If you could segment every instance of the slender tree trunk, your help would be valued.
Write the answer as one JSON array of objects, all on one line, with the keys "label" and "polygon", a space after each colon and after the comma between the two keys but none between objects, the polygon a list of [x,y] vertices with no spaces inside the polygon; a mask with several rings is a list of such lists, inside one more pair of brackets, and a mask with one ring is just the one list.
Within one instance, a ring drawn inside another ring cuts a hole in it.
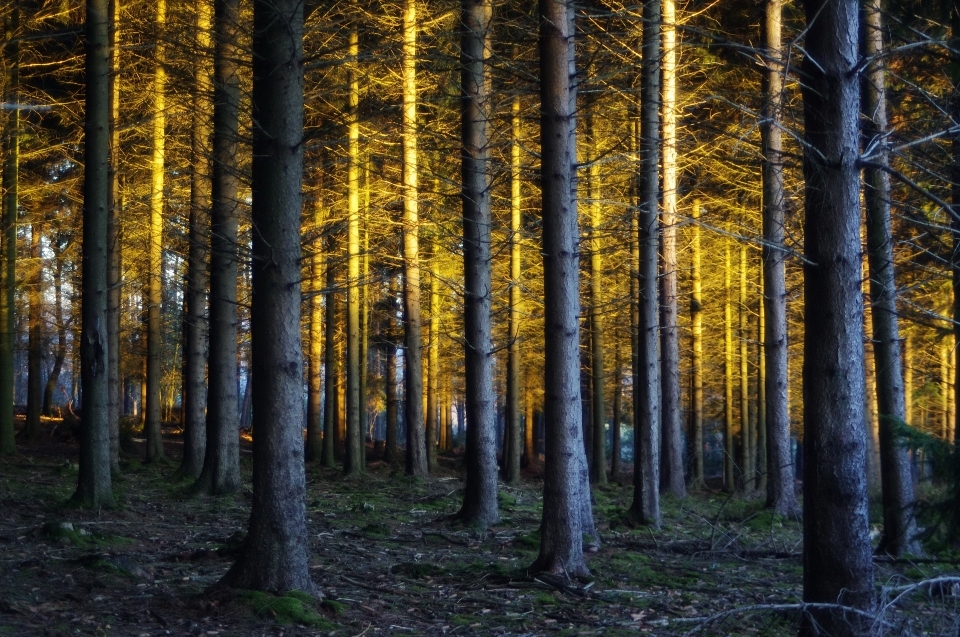
[{"label": "slender tree trunk", "polygon": [[162,345],[161,322],[163,255],[163,220],[164,204],[166,93],[165,35],[166,27],[166,0],[157,0],[156,5],[155,23],[158,34],[154,54],[154,76],[151,91],[153,100],[150,211],[148,255],[147,326],[146,386],[144,431],[146,439],[146,461],[163,460],[164,452],[161,428],[161,354]]},{"label": "slender tree trunk", "polygon": [[41,233],[39,220],[35,218],[30,227],[29,264],[27,294],[29,307],[28,314],[27,409],[24,435],[27,439],[36,438],[41,434],[42,388],[43,363],[41,314],[42,308],[41,288],[43,284],[41,251]]},{"label": "slender tree trunk", "polygon": [[765,329],[763,338],[766,380],[765,384],[767,441],[767,462],[768,484],[766,505],[780,515],[796,515],[799,511],[794,485],[794,471],[790,437],[788,398],[788,344],[787,335],[784,233],[784,202],[782,142],[780,124],[783,95],[783,66],[784,54],[781,42],[782,0],[767,0],[764,31],[766,68],[764,73],[765,103],[761,130],[763,149],[763,260]]},{"label": "slender tree trunk", "polygon": [[661,383],[658,351],[659,325],[659,303],[658,252],[660,231],[658,218],[660,145],[661,0],[646,0],[643,5],[643,18],[641,78],[640,158],[638,228],[639,260],[639,305],[637,382],[638,396],[635,406],[637,417],[635,440],[635,489],[631,513],[641,523],[659,528],[661,521],[659,496],[661,404]]},{"label": "slender tree trunk", "polygon": [[[902,376],[892,233],[890,214],[890,187],[888,173],[878,168],[867,167],[864,171],[864,198],[866,209],[867,250],[870,274],[870,293],[876,373],[884,528],[879,549],[897,556],[922,551],[915,537],[917,532],[913,512],[915,501],[908,449],[901,444],[895,432],[896,423],[904,419],[904,391]],[[882,139],[888,134],[886,111],[884,49],[880,0],[869,0],[864,7],[865,29],[865,56],[873,61],[864,78],[863,121],[866,146],[871,147],[877,141],[874,161],[885,166],[888,162]]]},{"label": "slender tree trunk", "polygon": [[123,204],[119,163],[120,130],[118,125],[120,106],[120,46],[121,0],[109,0],[109,28],[111,71],[109,78],[110,106],[110,145],[107,236],[107,326],[108,350],[108,415],[111,470],[115,473],[119,473],[119,424],[123,402],[121,376],[120,333],[121,279],[121,215]]},{"label": "slender tree trunk", "polygon": [[537,457],[535,446],[535,438],[534,407],[535,403],[533,394],[535,381],[533,365],[528,364],[525,371],[524,382],[524,456],[526,465],[529,466]]},{"label": "slender tree trunk", "polygon": [[904,421],[911,426],[915,426],[913,410],[914,394],[913,376],[914,366],[914,355],[915,353],[912,333],[907,332],[903,337],[903,349],[902,354],[904,367],[903,371],[904,393]]},{"label": "slender tree trunk", "polygon": [[590,299],[590,313],[591,347],[590,351],[591,373],[591,388],[592,428],[590,479],[593,484],[607,484],[605,449],[606,434],[604,426],[606,417],[605,402],[604,334],[602,310],[603,303],[602,294],[603,282],[602,243],[600,237],[602,225],[601,187],[599,169],[599,156],[594,119],[592,115],[587,119],[591,146],[591,161],[588,168],[588,203],[590,214],[589,245]]},{"label": "slender tree trunk", "polygon": [[675,0],[662,0],[663,10],[662,107],[663,165],[662,256],[662,296],[660,306],[661,324],[660,328],[661,348],[661,397],[662,449],[660,482],[661,490],[679,498],[686,497],[683,460],[683,438],[680,399],[679,346],[677,324],[677,274],[676,237],[677,215],[676,70],[676,13]]},{"label": "slender tree trunk", "polygon": [[403,288],[405,346],[404,355],[405,367],[404,382],[405,386],[406,470],[407,475],[424,476],[428,473],[424,438],[421,330],[418,199],[417,98],[416,72],[417,32],[416,0],[404,0],[403,17],[403,52],[402,73],[403,95],[402,119],[403,163],[403,257],[404,261]]},{"label": "slender tree trunk", "polygon": [[396,351],[397,347],[392,341],[392,333],[390,337],[391,342],[386,344],[386,422],[385,445],[385,455],[390,464],[399,465],[400,459],[398,444],[398,416],[399,406]]},{"label": "slender tree trunk", "polygon": [[691,247],[691,274],[692,294],[690,303],[691,321],[691,390],[690,433],[688,438],[691,449],[690,458],[690,482],[692,488],[701,488],[704,484],[703,429],[703,403],[704,399],[703,380],[703,329],[701,257],[700,199],[695,199],[692,206]]},{"label": "slender tree trunk", "polygon": [[183,427],[184,433],[183,455],[176,477],[195,479],[201,474],[206,448],[206,348],[207,339],[206,292],[208,285],[208,247],[206,235],[209,224],[210,190],[210,149],[209,142],[212,132],[212,97],[211,20],[214,6],[207,0],[200,0],[196,6],[196,17],[193,116],[191,139],[192,166],[189,238],[184,325]]},{"label": "slender tree trunk", "polygon": [[[951,225],[953,237],[952,273],[954,354],[954,374],[960,367],[960,132],[956,132],[952,137],[952,206]],[[954,83],[953,99],[950,105],[953,121],[960,122],[960,9],[955,6],[951,14],[951,42],[953,69],[952,79]],[[954,382],[954,420],[952,426],[954,437],[955,453],[960,452],[960,392],[960,383]],[[906,394],[907,401],[911,395]]]},{"label": "slender tree trunk", "polygon": [[622,470],[621,451],[621,433],[620,429],[622,417],[622,365],[620,343],[616,344],[615,365],[613,379],[613,411],[611,429],[611,481],[618,484]]},{"label": "slender tree trunk", "polygon": [[[63,279],[64,259],[63,250],[58,247],[54,247],[55,257],[54,276],[54,317],[57,333],[57,347],[54,356],[54,363],[47,380],[44,392],[42,414],[48,416],[53,416],[53,401],[67,352],[66,326],[63,315]],[[53,243],[58,244],[56,238]]]},{"label": "slender tree trunk", "polygon": [[[520,385],[521,366],[520,337],[519,333],[521,317],[520,313],[522,264],[521,246],[522,212],[522,170],[520,141],[521,129],[521,103],[519,94],[512,99],[511,114],[510,182],[511,194],[510,203],[511,207],[509,244],[510,248],[510,273],[508,345],[506,396],[507,412],[507,420],[514,432],[514,444],[513,451],[518,457],[521,453],[521,408]],[[520,465],[527,466],[532,458],[530,446],[524,442],[521,461],[510,466],[505,480],[511,484],[520,480]],[[530,423],[526,420],[526,434],[522,440],[529,438]]]},{"label": "slender tree trunk", "polygon": [[[16,251],[19,198],[18,186],[19,178],[19,109],[12,109],[7,112],[5,124],[3,183],[3,251],[4,263],[3,298],[0,304],[0,327],[2,334],[0,341],[0,455],[10,455],[16,452],[14,421],[14,355],[16,296]],[[6,19],[4,56],[8,71],[6,82],[5,99],[14,104],[19,103],[19,37],[13,37],[18,34],[20,7],[14,2]]]},{"label": "slender tree trunk", "polygon": [[734,354],[733,335],[732,302],[732,267],[731,240],[728,235],[724,240],[724,285],[725,289],[724,310],[724,342],[725,346],[724,383],[725,393],[724,410],[724,461],[723,468],[724,490],[729,493],[735,492],[736,486],[734,406]]},{"label": "slender tree trunk", "polygon": [[[804,252],[806,256],[804,284],[805,328],[803,376],[804,398],[804,602],[838,604],[869,612],[874,608],[875,589],[869,530],[866,481],[866,437],[863,428],[863,369],[860,219],[858,154],[859,144],[858,3],[853,0],[808,0],[805,4],[808,27],[802,77],[806,145],[804,156],[805,197]],[[858,616],[835,609],[813,609],[803,615],[800,635],[832,634],[838,637],[865,634],[871,625]]]},{"label": "slender tree trunk", "polygon": [[[370,315],[369,300],[369,287],[368,282],[370,277],[369,264],[369,200],[370,196],[369,181],[369,171],[362,167],[364,177],[363,196],[361,207],[363,234],[360,293],[360,328],[361,332],[360,341],[360,353],[359,412],[361,431],[368,435],[371,443],[375,441],[373,424],[369,423],[368,400],[369,348]],[[361,444],[364,467],[366,465],[367,451],[366,444]]]},{"label": "slender tree trunk", "polygon": [[[431,273],[429,286],[430,298],[429,344],[427,365],[428,379],[425,420],[426,442],[428,465],[431,471],[437,468],[438,427],[439,358],[440,354],[440,320],[441,312],[438,279],[435,268]],[[434,268],[439,267],[438,257],[434,255]]]},{"label": "slender tree trunk", "polygon": [[109,137],[109,69],[108,0],[86,0],[86,83],[84,165],[84,204],[83,213],[81,335],[80,341],[81,363],[81,378],[84,404],[78,482],[72,501],[79,506],[92,509],[113,508],[115,504],[111,483],[109,425],[107,419],[107,341],[106,337],[107,273],[107,244]]},{"label": "slender tree trunk", "polygon": [[766,318],[764,308],[765,304],[762,262],[759,274],[760,301],[758,302],[757,341],[757,375],[756,428],[757,436],[756,449],[757,453],[756,468],[756,489],[766,494],[768,482],[768,453],[767,448],[768,440],[766,418],[766,368],[764,339]]},{"label": "slender tree trunk", "polygon": [[491,80],[488,66],[491,53],[490,31],[492,14],[492,0],[463,0],[461,7],[462,24],[461,51],[462,194],[464,261],[464,341],[467,432],[466,460],[467,471],[463,505],[459,514],[465,523],[485,529],[498,521],[496,440],[496,399],[493,380],[493,348],[491,334],[492,285],[491,280],[491,237],[490,160]]},{"label": "slender tree trunk", "polygon": [[239,0],[214,0],[214,77],[212,195],[210,242],[210,272],[208,389],[207,402],[207,439],[203,469],[196,486],[199,490],[215,495],[234,492],[240,485],[239,465],[238,356],[237,346],[238,228],[238,133],[240,90],[238,68],[242,53],[238,44]]},{"label": "slender tree trunk", "polygon": [[749,327],[747,299],[747,272],[748,268],[747,247],[745,243],[741,243],[739,247],[739,292],[738,315],[739,374],[740,388],[739,396],[741,443],[741,489],[745,492],[749,492],[752,488],[753,470],[753,452],[754,436],[750,414],[749,395],[749,353],[748,349],[749,333]]},{"label": "slender tree trunk", "polygon": [[590,502],[587,464],[582,441],[579,350],[580,340],[579,274],[576,166],[576,69],[574,55],[574,7],[571,1],[539,0],[540,31],[539,36],[542,158],[541,179],[543,214],[542,248],[543,256],[545,335],[544,339],[545,439],[546,456],[540,553],[531,569],[576,577],[590,575],[583,557],[583,536],[595,533]]},{"label": "slender tree trunk", "polygon": [[314,241],[310,262],[311,295],[309,299],[309,335],[307,429],[307,436],[305,450],[305,459],[309,462],[321,462],[323,451],[323,413],[322,409],[323,351],[323,311],[322,307],[323,281],[322,277],[324,264],[322,249],[322,198],[320,194],[314,207],[313,224],[314,231],[317,237]]},{"label": "slender tree trunk", "polygon": [[338,391],[336,335],[336,304],[335,299],[336,277],[334,258],[336,247],[335,233],[331,230],[327,240],[325,309],[324,362],[323,425],[323,444],[321,464],[326,467],[334,467],[338,452]]}]

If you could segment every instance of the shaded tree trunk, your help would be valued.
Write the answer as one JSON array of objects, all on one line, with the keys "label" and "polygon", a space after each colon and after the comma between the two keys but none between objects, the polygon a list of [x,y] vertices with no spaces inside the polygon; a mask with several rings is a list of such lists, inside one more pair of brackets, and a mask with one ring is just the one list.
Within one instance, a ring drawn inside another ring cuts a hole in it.
[{"label": "shaded tree trunk", "polygon": [[[59,238],[54,238],[53,245],[55,263],[53,276],[54,280],[54,318],[57,334],[57,347],[54,356],[54,363],[47,380],[44,392],[42,414],[48,416],[53,416],[53,399],[63,367],[67,352],[67,342],[66,325],[63,314],[63,277],[64,261],[63,257],[64,247]],[[111,464],[113,459],[111,448]]]},{"label": "shaded tree trunk", "polygon": [[622,417],[622,364],[620,347],[618,342],[616,349],[615,364],[613,379],[613,411],[611,429],[611,480],[619,485],[620,475],[622,471],[621,450],[621,434],[620,429]]},{"label": "shaded tree trunk", "polygon": [[120,83],[119,79],[120,53],[119,27],[121,19],[121,0],[109,0],[109,28],[111,71],[109,76],[110,110],[110,145],[107,236],[107,327],[108,349],[108,413],[111,471],[119,473],[119,423],[122,411],[123,393],[121,379],[120,333],[121,277],[121,214],[123,207],[119,161],[120,131],[119,125]]},{"label": "shaded tree trunk", "polygon": [[28,318],[27,387],[28,391],[26,420],[24,434],[28,439],[35,438],[41,434],[42,388],[43,365],[41,313],[42,309],[41,288],[43,283],[40,247],[41,243],[41,233],[39,220],[35,218],[30,228],[29,260],[30,268],[27,276]]},{"label": "shaded tree trunk", "polygon": [[592,438],[590,446],[590,478],[592,483],[603,484],[607,483],[605,448],[606,438],[604,426],[606,417],[605,392],[604,341],[602,309],[603,266],[602,262],[600,233],[602,225],[601,188],[599,169],[599,155],[593,116],[589,116],[588,124],[591,147],[591,160],[588,170],[588,204],[590,212],[589,247],[590,261],[589,265],[590,279],[590,353],[591,375],[590,379]]},{"label": "shaded tree trunk", "polygon": [[[430,301],[429,343],[427,367],[428,375],[428,385],[427,389],[425,423],[428,467],[432,472],[437,466],[438,426],[439,357],[440,353],[440,297],[436,269],[431,273],[429,287]],[[436,254],[434,256],[435,268],[440,266]]]},{"label": "shaded tree trunk", "polygon": [[[874,578],[869,531],[866,480],[866,439],[863,427],[863,367],[860,221],[858,151],[859,80],[858,75],[858,4],[852,0],[808,0],[805,4],[808,28],[802,74],[806,151],[804,155],[805,199],[804,252],[806,256],[804,281],[805,329],[803,376],[804,398],[804,602],[838,604],[869,612],[874,608]],[[869,629],[869,621],[837,609],[815,609],[803,614],[800,635],[861,635]]]},{"label": "shaded tree trunk", "polygon": [[336,239],[332,230],[327,238],[326,277],[325,312],[324,326],[324,381],[323,404],[323,443],[321,464],[326,467],[334,467],[338,452],[338,392],[336,334],[336,304],[335,300],[336,274],[334,266],[334,255],[336,247]]}]

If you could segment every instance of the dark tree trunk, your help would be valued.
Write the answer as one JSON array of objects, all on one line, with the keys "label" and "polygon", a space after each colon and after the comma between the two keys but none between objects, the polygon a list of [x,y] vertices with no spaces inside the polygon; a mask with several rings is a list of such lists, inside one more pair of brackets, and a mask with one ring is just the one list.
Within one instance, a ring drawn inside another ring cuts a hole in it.
[{"label": "dark tree trunk", "polygon": [[[805,4],[808,27],[802,73],[806,150],[804,157],[805,197],[804,247],[806,258],[804,283],[805,325],[803,377],[804,399],[804,602],[838,604],[869,612],[874,606],[874,578],[869,531],[866,473],[866,439],[863,423],[863,305],[861,283],[858,120],[860,103],[858,64],[858,3],[853,0],[808,0]],[[859,616],[833,609],[814,609],[803,615],[801,634],[843,636],[864,634],[870,626]]]},{"label": "dark tree trunk", "polygon": [[84,403],[79,468],[78,485],[72,499],[76,505],[86,508],[114,508],[115,500],[112,492],[109,431],[107,407],[107,337],[106,333],[108,178],[109,150],[109,106],[108,83],[109,69],[108,0],[88,0],[86,4],[86,92],[84,166],[84,205],[83,212],[81,338],[81,379]]},{"label": "dark tree trunk", "polygon": [[112,472],[119,473],[119,428],[123,399],[121,377],[120,337],[121,269],[121,251],[120,228],[123,203],[119,165],[119,148],[120,138],[118,122],[120,89],[119,72],[120,49],[119,42],[119,28],[121,0],[109,0],[109,32],[111,53],[110,94],[110,144],[107,241],[107,287],[108,381],[108,417],[110,441],[110,458]]},{"label": "dark tree trunk", "polygon": [[336,247],[335,234],[331,231],[328,237],[326,261],[326,280],[324,334],[324,381],[323,404],[323,445],[321,459],[321,465],[333,468],[338,452],[338,391],[336,337],[336,304],[335,299],[336,277],[334,258]]},{"label": "dark tree trunk", "polygon": [[492,286],[491,281],[491,236],[490,159],[491,81],[487,63],[491,53],[490,40],[492,0],[463,0],[461,16],[463,30],[461,40],[462,193],[464,255],[464,344],[467,415],[470,424],[467,434],[466,458],[467,470],[463,505],[458,515],[465,523],[485,529],[498,521],[496,439],[496,397],[493,386],[493,351],[491,335]]},{"label": "dark tree trunk", "polygon": [[41,314],[42,306],[42,263],[40,251],[41,233],[39,220],[35,219],[31,225],[30,246],[30,262],[31,266],[28,276],[28,300],[29,304],[28,317],[28,370],[27,387],[28,391],[26,421],[24,434],[28,439],[37,437],[41,433],[42,389],[43,362]]},{"label": "dark tree trunk", "polygon": [[303,153],[303,3],[299,0],[254,0],[253,72],[252,261],[252,297],[251,320],[252,367],[257,380],[253,387],[254,437],[253,503],[248,536],[241,554],[222,582],[233,587],[282,592],[291,590],[316,591],[309,573],[309,544],[306,521],[305,478],[303,458],[302,357],[300,327],[301,288],[300,230]]},{"label": "dark tree trunk", "polygon": [[540,31],[539,35],[542,157],[541,178],[543,213],[543,254],[545,335],[544,339],[545,437],[545,468],[540,553],[531,569],[578,577],[590,575],[583,556],[583,535],[594,533],[590,502],[587,463],[581,434],[579,258],[576,193],[576,94],[574,52],[574,7],[571,1],[539,0]]},{"label": "dark tree trunk", "polygon": [[[64,260],[63,255],[63,244],[57,239],[53,239],[56,244],[54,248],[55,258],[54,281],[54,298],[55,302],[54,315],[57,332],[57,347],[54,357],[54,364],[48,377],[44,392],[42,414],[48,416],[53,416],[53,399],[63,367],[67,352],[66,326],[63,315],[62,297]],[[113,457],[111,448],[111,462]]]}]

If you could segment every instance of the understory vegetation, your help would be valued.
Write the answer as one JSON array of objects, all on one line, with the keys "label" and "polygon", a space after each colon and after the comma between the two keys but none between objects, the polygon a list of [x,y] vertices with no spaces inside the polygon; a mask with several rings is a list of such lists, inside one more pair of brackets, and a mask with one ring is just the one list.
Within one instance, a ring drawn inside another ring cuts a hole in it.
[{"label": "understory vegetation", "polygon": [[[801,523],[766,512],[761,497],[730,497],[705,489],[681,501],[665,498],[663,530],[630,526],[626,514],[633,493],[628,479],[594,489],[594,509],[602,539],[601,550],[589,556],[590,581],[527,575],[539,547],[541,484],[537,466],[528,468],[519,487],[500,486],[501,522],[484,533],[448,521],[462,501],[462,457],[442,454],[437,475],[426,480],[406,477],[369,450],[367,475],[346,479],[337,471],[307,467],[312,576],[325,595],[321,600],[295,590],[282,595],[214,588],[242,545],[250,504],[250,489],[225,499],[192,495],[187,484],[171,482],[174,464],[127,462],[114,482],[120,508],[114,511],[83,511],[65,506],[77,482],[74,447],[50,442],[21,448],[20,456],[0,459],[0,635],[591,635],[796,635],[802,590]],[[960,624],[959,554],[931,553],[916,559],[877,558],[878,632],[891,635],[956,635]],[[249,448],[242,450],[242,463],[248,479],[251,466]],[[880,507],[875,505],[871,517],[879,525]],[[169,455],[177,454],[168,438]]]}]

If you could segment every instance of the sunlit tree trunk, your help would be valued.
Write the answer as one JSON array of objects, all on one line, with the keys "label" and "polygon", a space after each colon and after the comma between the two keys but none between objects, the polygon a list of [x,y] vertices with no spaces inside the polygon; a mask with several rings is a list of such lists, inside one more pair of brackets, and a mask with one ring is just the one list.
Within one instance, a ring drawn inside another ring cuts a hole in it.
[{"label": "sunlit tree trunk", "polygon": [[364,473],[364,435],[360,423],[361,398],[360,393],[360,271],[361,264],[360,243],[360,172],[359,119],[359,78],[357,68],[359,51],[357,30],[354,25],[349,34],[348,84],[349,88],[348,115],[348,167],[347,279],[346,294],[346,363],[345,368],[346,450],[344,458],[344,473],[349,475]]},{"label": "sunlit tree trunk", "polygon": [[679,498],[686,497],[683,458],[683,439],[680,398],[679,346],[677,324],[677,257],[676,250],[677,200],[676,63],[676,9],[674,0],[662,0],[663,7],[662,100],[662,133],[663,137],[662,176],[663,183],[662,204],[662,266],[660,310],[661,364],[661,405],[662,443],[660,481],[661,490]]},{"label": "sunlit tree trunk", "polygon": [[237,252],[239,167],[237,158],[240,88],[237,72],[242,53],[238,44],[239,14],[238,0],[214,0],[214,64],[213,149],[210,227],[210,272],[208,389],[207,400],[207,439],[203,469],[197,483],[198,490],[213,494],[223,494],[235,491],[240,485],[238,427],[240,423],[237,380],[238,368],[237,323],[238,256]]},{"label": "sunlit tree trunk", "polygon": [[763,274],[762,265],[759,275],[760,300],[758,304],[758,316],[756,337],[758,345],[757,352],[756,447],[756,464],[755,468],[756,482],[755,488],[765,494],[767,490],[768,479],[767,444],[768,439],[766,421],[766,369],[764,340],[766,316],[765,311]]},{"label": "sunlit tree trunk", "polygon": [[120,129],[118,124],[120,107],[120,44],[121,0],[109,0],[109,28],[111,71],[109,78],[110,106],[110,144],[107,241],[107,318],[108,350],[108,417],[111,470],[119,473],[119,425],[123,402],[121,376],[120,333],[121,276],[121,219],[123,207],[119,161]]},{"label": "sunlit tree trunk", "polygon": [[154,67],[153,84],[151,88],[152,112],[151,186],[149,208],[150,217],[149,230],[148,257],[146,386],[144,432],[146,439],[146,461],[162,460],[164,453],[161,426],[161,353],[162,345],[161,320],[163,257],[163,227],[165,166],[166,80],[165,46],[164,41],[166,29],[166,0],[157,0],[156,5],[155,23],[158,34],[154,52]]},{"label": "sunlit tree trunk", "polygon": [[[805,57],[801,66],[805,131],[804,174],[805,179],[804,272],[805,331],[803,373],[804,407],[804,543],[804,602],[842,605],[869,612],[874,608],[875,591],[869,528],[866,477],[866,438],[863,426],[863,369],[859,167],[859,109],[858,3],[853,0],[806,0],[807,29]],[[834,608],[816,608],[802,614],[801,635],[862,635],[870,628],[870,621]]]},{"label": "sunlit tree trunk", "polygon": [[[364,180],[361,205],[363,241],[362,245],[361,266],[360,301],[360,355],[359,406],[360,428],[364,435],[369,435],[370,443],[374,442],[373,424],[369,422],[368,401],[369,349],[370,314],[369,299],[370,287],[368,283],[370,277],[369,258],[369,201],[370,197],[369,180],[369,171],[362,167]],[[363,459],[362,461],[365,467],[367,446],[362,443],[361,448]]]},{"label": "sunlit tree trunk", "polygon": [[430,298],[429,344],[427,365],[428,375],[425,421],[428,466],[432,472],[437,466],[438,436],[438,406],[440,339],[441,330],[440,319],[442,309],[440,305],[440,296],[436,271],[439,266],[439,260],[435,253],[433,260],[435,269],[430,275],[429,293]]},{"label": "sunlit tree trunk", "polygon": [[84,161],[84,188],[82,267],[81,335],[80,341],[81,375],[84,409],[80,451],[78,485],[71,501],[79,506],[92,509],[111,508],[115,506],[111,478],[109,429],[107,407],[107,341],[106,334],[108,178],[109,150],[109,49],[107,0],[86,0],[86,31]]},{"label": "sunlit tree trunk", "polygon": [[[866,210],[867,249],[870,275],[870,295],[876,375],[876,381],[884,528],[879,549],[897,556],[920,552],[913,512],[914,505],[913,480],[908,452],[895,433],[896,423],[904,418],[904,392],[902,377],[892,232],[890,214],[890,186],[888,173],[879,168],[869,166],[864,169],[864,198]],[[883,29],[880,0],[869,0],[864,7],[864,32],[865,54],[872,61],[864,79],[863,112],[863,130],[867,147],[878,141],[873,162],[885,166],[888,162],[883,140],[888,134],[886,107]]]},{"label": "sunlit tree trunk", "polygon": [[638,231],[639,257],[639,300],[637,384],[638,394],[635,409],[637,416],[635,439],[635,490],[631,509],[632,515],[642,523],[658,528],[661,523],[659,496],[661,405],[660,365],[658,351],[659,329],[659,289],[658,254],[660,230],[658,217],[660,141],[661,0],[646,0],[643,5],[642,53],[640,99],[641,103]]},{"label": "sunlit tree trunk", "polygon": [[700,200],[694,199],[692,209],[691,242],[691,285],[692,289],[690,305],[691,319],[691,396],[689,445],[690,451],[690,485],[694,488],[702,487],[704,483],[703,432],[703,325],[702,296],[701,253]]},{"label": "sunlit tree trunk", "polygon": [[307,530],[303,455],[302,360],[300,321],[301,294],[300,231],[303,154],[303,4],[301,0],[255,0],[253,8],[253,45],[252,288],[251,331],[255,430],[253,448],[253,503],[247,539],[243,551],[222,582],[233,587],[282,592],[293,590],[317,592],[309,572],[309,540]]},{"label": "sunlit tree trunk", "polygon": [[907,332],[903,338],[903,348],[902,353],[904,369],[903,370],[904,394],[904,419],[907,424],[915,426],[913,409],[914,403],[914,385],[913,380],[915,348],[912,333]]},{"label": "sunlit tree trunk", "polygon": [[207,230],[209,226],[210,188],[210,151],[209,142],[212,131],[212,88],[211,31],[212,3],[207,0],[200,0],[196,6],[194,69],[193,124],[191,134],[191,147],[192,162],[189,238],[184,324],[183,435],[184,440],[182,461],[177,473],[177,477],[195,479],[201,474],[206,446],[206,292],[208,285],[208,251]]},{"label": "sunlit tree trunk", "polygon": [[[508,483],[518,482],[520,475],[520,466],[529,464],[531,457],[530,451],[523,442],[527,437],[521,438],[521,408],[520,385],[521,365],[520,338],[519,334],[521,317],[520,311],[522,262],[521,257],[522,200],[521,151],[520,145],[521,125],[521,104],[519,95],[515,95],[512,100],[511,113],[510,184],[510,233],[509,237],[510,261],[509,316],[508,337],[506,398],[507,420],[509,427],[513,433],[511,450],[517,461],[507,467],[505,479]],[[530,428],[529,420],[526,424],[526,429]],[[521,447],[523,443],[523,452],[521,458]]]},{"label": "sunlit tree trunk", "polygon": [[43,283],[40,247],[41,243],[41,227],[40,220],[35,218],[30,226],[29,261],[30,266],[27,273],[28,327],[27,374],[27,409],[24,435],[29,439],[38,437],[41,433],[42,387],[42,337],[41,314],[42,307],[41,288]]},{"label": "sunlit tree trunk", "polygon": [[309,348],[307,382],[308,389],[307,412],[307,428],[305,452],[305,459],[310,462],[321,462],[323,450],[322,374],[323,364],[323,317],[322,296],[323,287],[322,220],[322,199],[318,192],[313,215],[313,229],[315,236],[309,263],[311,292],[308,303],[309,313]]},{"label": "sunlit tree trunk", "polygon": [[606,418],[605,389],[603,304],[602,291],[604,285],[601,236],[603,222],[602,215],[599,155],[594,116],[589,115],[587,125],[590,147],[590,161],[587,171],[587,203],[590,216],[588,235],[589,267],[589,285],[590,367],[590,398],[592,439],[589,444],[590,462],[590,479],[592,483],[603,484],[607,482],[605,449],[606,435],[604,426]]},{"label": "sunlit tree trunk", "polygon": [[728,235],[724,240],[724,286],[725,290],[724,307],[724,388],[725,392],[724,409],[724,429],[723,478],[724,490],[730,494],[736,489],[735,463],[734,388],[734,357],[732,305],[733,304],[731,239]]},{"label": "sunlit tree trunk", "polygon": [[745,243],[741,243],[739,247],[739,292],[738,315],[739,326],[738,331],[739,361],[739,396],[741,443],[740,447],[741,455],[741,487],[743,491],[748,492],[752,489],[752,478],[754,434],[751,421],[749,399],[749,364],[748,341],[750,337],[747,300],[748,260],[747,247]]},{"label": "sunlit tree trunk", "polygon": [[464,263],[464,363],[467,418],[468,422],[466,453],[467,471],[463,505],[459,514],[465,523],[485,529],[498,521],[496,440],[496,397],[493,384],[493,347],[491,333],[492,278],[491,229],[492,224],[490,167],[491,80],[488,66],[491,53],[490,28],[493,8],[491,0],[462,0],[461,71],[462,194]]},{"label": "sunlit tree trunk", "polygon": [[416,74],[417,32],[416,0],[404,0],[402,22],[403,44],[402,72],[403,100],[402,110],[403,182],[403,290],[405,345],[404,357],[405,365],[404,382],[405,386],[406,468],[407,475],[424,476],[428,473],[424,436],[420,288],[418,194],[417,90]]},{"label": "sunlit tree trunk", "polygon": [[336,276],[334,257],[336,246],[335,235],[331,229],[327,239],[326,271],[325,315],[324,320],[324,380],[323,403],[323,443],[321,464],[326,467],[333,467],[339,453],[338,446],[339,439],[338,428],[339,420],[336,333],[336,304],[335,300]]}]

